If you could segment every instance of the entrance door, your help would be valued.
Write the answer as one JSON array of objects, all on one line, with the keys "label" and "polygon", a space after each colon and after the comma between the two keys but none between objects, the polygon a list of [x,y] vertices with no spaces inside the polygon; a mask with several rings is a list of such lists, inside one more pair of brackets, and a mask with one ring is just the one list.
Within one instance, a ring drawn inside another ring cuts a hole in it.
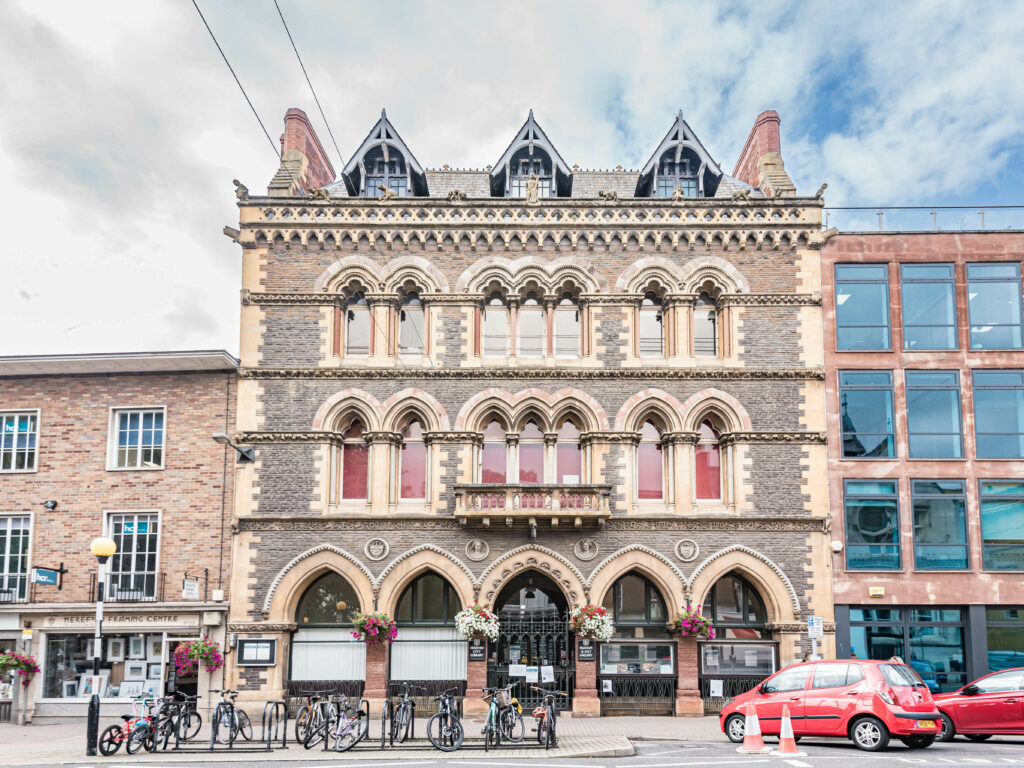
[{"label": "entrance door", "polygon": [[[500,632],[498,639],[489,645],[488,686],[501,688],[511,682],[515,684],[511,692],[527,710],[542,703],[542,696],[530,687],[536,685],[565,692],[568,696],[555,698],[555,707],[560,710],[570,709],[575,682],[574,650],[568,620],[568,607],[562,591],[547,577],[535,572],[528,572],[513,579],[500,593],[494,606],[499,614]],[[523,668],[537,667],[538,682],[527,682],[526,677],[519,675],[511,676],[512,671],[521,672]],[[548,666],[555,682],[540,682]]]}]

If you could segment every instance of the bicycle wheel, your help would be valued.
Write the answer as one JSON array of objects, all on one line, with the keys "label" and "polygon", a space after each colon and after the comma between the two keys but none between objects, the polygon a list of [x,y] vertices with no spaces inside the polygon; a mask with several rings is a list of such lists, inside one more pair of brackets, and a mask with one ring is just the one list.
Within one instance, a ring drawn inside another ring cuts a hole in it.
[{"label": "bicycle wheel", "polygon": [[482,731],[484,739],[484,746],[485,752],[489,751],[491,747],[491,737],[492,727],[491,725],[492,713],[489,712],[488,716],[485,721]]},{"label": "bicycle wheel", "polygon": [[221,744],[228,744],[233,741],[237,734],[237,722],[232,712],[231,708],[225,705],[218,705],[213,718],[213,726],[216,736],[216,741]]},{"label": "bicycle wheel", "polygon": [[144,747],[149,751],[155,750],[155,736],[151,726],[147,724],[142,724],[135,727],[130,734],[126,743],[126,750],[128,754],[133,755],[137,753]]},{"label": "bicycle wheel", "polygon": [[461,746],[464,738],[464,730],[457,717],[450,713],[440,711],[429,719],[427,725],[427,738],[435,748],[447,752],[455,751]]},{"label": "bicycle wheel", "polygon": [[388,716],[389,703],[385,702],[382,707],[381,714],[381,725],[380,748],[385,749],[387,742],[387,737],[390,731],[390,727],[388,723],[387,714]]},{"label": "bicycle wheel", "polygon": [[501,733],[502,737],[507,741],[515,743],[522,742],[525,736],[525,725],[522,717],[515,709],[510,707],[503,710],[500,715]]},{"label": "bicycle wheel", "polygon": [[303,742],[304,748],[309,749],[318,745],[328,731],[329,725],[320,708],[315,707],[306,721],[305,727],[306,733]]},{"label": "bicycle wheel", "polygon": [[364,736],[367,729],[368,722],[364,721],[361,711],[354,719],[349,719],[347,715],[343,716],[336,732],[336,737],[334,747],[335,751],[347,751],[360,742]]},{"label": "bicycle wheel", "polygon": [[399,708],[397,722],[394,726],[398,742],[403,743],[408,739],[412,715],[411,705],[404,702]]},{"label": "bicycle wheel", "polygon": [[194,710],[186,709],[179,717],[179,738],[183,741],[188,741],[196,737],[202,726],[202,718],[199,712]]},{"label": "bicycle wheel", "polygon": [[98,742],[98,748],[100,753],[105,756],[109,756],[113,755],[119,750],[121,743],[121,727],[116,725],[111,725],[103,731]]},{"label": "bicycle wheel", "polygon": [[239,734],[247,741],[252,741],[253,735],[253,729],[250,719],[245,711],[240,709],[235,710],[237,721],[238,736]]},{"label": "bicycle wheel", "polygon": [[295,722],[295,739],[297,744],[304,744],[306,739],[309,721],[312,715],[313,708],[308,704],[298,711]]},{"label": "bicycle wheel", "polygon": [[557,748],[557,743],[556,724],[553,710],[549,710],[549,715],[544,720],[550,720],[548,727],[545,749],[550,749]]},{"label": "bicycle wheel", "polygon": [[545,717],[538,721],[536,732],[537,732],[537,740],[539,744],[544,745],[546,742],[546,722],[547,718]]}]

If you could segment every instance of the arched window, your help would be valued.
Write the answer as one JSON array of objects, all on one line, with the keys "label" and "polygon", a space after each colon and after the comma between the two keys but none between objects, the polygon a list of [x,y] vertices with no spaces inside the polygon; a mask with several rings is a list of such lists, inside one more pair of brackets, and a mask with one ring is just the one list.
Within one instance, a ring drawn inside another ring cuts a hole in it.
[{"label": "arched window", "polygon": [[510,334],[509,313],[507,303],[500,292],[494,290],[486,300],[483,312],[482,335],[482,348],[484,357],[506,357],[509,353],[509,338]]},{"label": "arched window", "polygon": [[695,494],[697,500],[722,500],[722,478],[721,451],[719,443],[719,433],[708,418],[700,423],[698,443],[695,447]]},{"label": "arched window", "polygon": [[534,419],[529,419],[520,431],[518,450],[519,483],[541,483],[545,482],[544,473],[544,434]]},{"label": "arched window", "polygon": [[427,447],[424,441],[424,431],[419,420],[413,418],[402,431],[402,439],[400,461],[400,475],[399,490],[401,499],[425,499],[427,492]]},{"label": "arched window", "polygon": [[296,612],[296,622],[299,627],[328,626],[348,626],[352,624],[352,616],[362,610],[355,590],[344,577],[334,572],[329,572],[315,580],[307,589],[300,599]]},{"label": "arched window", "polygon": [[566,420],[558,431],[556,446],[556,473],[555,482],[562,484],[577,484],[583,482],[583,472],[582,449],[580,441],[581,433],[572,420]]},{"label": "arched window", "polygon": [[706,292],[700,292],[694,310],[694,327],[693,332],[695,356],[704,356],[713,357],[718,355],[717,324],[717,311],[714,299]]},{"label": "arched window", "polygon": [[424,313],[422,303],[416,291],[409,291],[402,296],[399,320],[399,355],[421,355],[425,354],[424,329]]},{"label": "arched window", "polygon": [[531,174],[537,176],[538,186],[538,197],[545,198],[552,196],[552,163],[546,152],[536,147],[522,147],[513,154],[509,164],[510,177],[507,192],[507,197],[526,197],[526,186]]},{"label": "arched window", "polygon": [[366,173],[365,196],[370,197],[379,197],[384,193],[378,188],[382,186],[402,196],[408,196],[408,180],[406,164],[401,152],[391,146],[387,146],[386,155],[384,148],[377,146],[367,151],[363,158]]},{"label": "arched window", "polygon": [[461,608],[460,599],[452,586],[439,574],[428,572],[418,577],[405,588],[398,602],[394,620],[401,625],[443,625],[454,624],[454,618]]},{"label": "arched window", "polygon": [[705,599],[702,613],[712,619],[718,637],[724,639],[755,639],[762,638],[767,618],[764,602],[755,588],[741,576],[734,574],[728,574],[717,581]]},{"label": "arched window", "polygon": [[518,315],[517,329],[518,355],[525,358],[541,358],[546,352],[546,330],[545,311],[536,292],[530,290],[522,302]]},{"label": "arched window", "polygon": [[638,350],[640,356],[659,357],[664,355],[664,338],[663,305],[661,300],[654,291],[647,291],[642,300],[639,315]]},{"label": "arched window", "polygon": [[368,303],[362,291],[356,291],[347,302],[345,345],[345,355],[350,356],[365,356],[369,354],[371,322]]},{"label": "arched window", "polygon": [[668,634],[666,626],[667,613],[665,603],[657,587],[646,578],[635,573],[630,573],[617,580],[605,595],[603,606],[613,614],[617,637],[664,637]]},{"label": "arched window", "polygon": [[640,431],[640,440],[637,450],[636,472],[637,480],[637,499],[642,500],[663,500],[665,495],[664,486],[664,455],[662,441],[662,432],[651,419],[647,419],[643,424]]},{"label": "arched window", "polygon": [[687,198],[698,198],[698,175],[700,167],[700,161],[695,152],[686,147],[677,154],[675,147],[665,152],[660,159],[658,170],[658,178],[657,197],[664,198],[672,198],[676,187],[682,187],[683,195]]},{"label": "arched window", "polygon": [[489,483],[502,484],[506,482],[507,474],[507,462],[508,454],[506,429],[498,420],[492,419],[484,429],[481,453],[481,483]]},{"label": "arched window", "polygon": [[556,358],[563,359],[576,359],[580,357],[580,344],[581,340],[580,327],[580,308],[570,292],[566,292],[559,301],[554,313],[554,353]]},{"label": "arched window", "polygon": [[343,433],[342,459],[341,464],[342,490],[341,497],[345,500],[367,500],[368,493],[369,447],[365,440],[363,427],[360,421],[356,418]]}]

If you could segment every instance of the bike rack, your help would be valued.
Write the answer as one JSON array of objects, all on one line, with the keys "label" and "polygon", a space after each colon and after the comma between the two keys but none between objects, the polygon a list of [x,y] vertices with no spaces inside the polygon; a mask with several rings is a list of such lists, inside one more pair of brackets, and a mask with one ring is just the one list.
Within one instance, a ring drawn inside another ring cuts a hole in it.
[{"label": "bike rack", "polygon": [[238,731],[234,729],[229,729],[229,739],[226,745],[219,743],[216,737],[222,711],[229,718],[234,719],[235,705],[231,702],[224,702],[224,706],[215,706],[210,724],[211,731],[209,746],[199,746],[198,742],[191,744],[187,742],[183,744],[180,738],[180,729],[175,729],[175,741],[173,750],[181,753],[216,752],[218,747],[234,752],[269,752],[278,747],[275,742],[279,740],[281,749],[287,749],[287,703],[283,700],[270,700],[264,706],[262,716],[260,738],[244,746],[236,746],[236,735]]},{"label": "bike rack", "polygon": [[268,752],[272,749],[272,743],[278,739],[278,730],[280,729],[281,749],[287,749],[287,731],[288,713],[286,700],[269,700],[264,707],[261,722],[261,743],[266,743]]}]

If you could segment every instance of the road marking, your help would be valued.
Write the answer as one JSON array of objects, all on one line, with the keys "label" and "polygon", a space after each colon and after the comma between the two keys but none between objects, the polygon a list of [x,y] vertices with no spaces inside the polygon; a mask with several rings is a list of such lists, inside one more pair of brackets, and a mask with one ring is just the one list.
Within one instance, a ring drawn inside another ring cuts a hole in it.
[{"label": "road marking", "polygon": [[802,761],[793,759],[788,759],[783,761],[788,764],[797,768],[811,768],[811,765]]},{"label": "road marking", "polygon": [[[736,764],[736,760],[730,759],[728,760],[719,760],[692,762],[662,763],[657,764],[663,768],[684,768],[688,766],[727,765]],[[772,762],[767,759],[755,759],[753,760],[742,760],[743,764]],[[621,764],[614,767],[616,768],[637,768],[634,762],[629,764]]]},{"label": "road marking", "polygon": [[[637,756],[644,759],[657,756],[673,754],[677,754],[681,751],[689,752],[690,751],[699,751],[709,749],[705,747],[693,747],[681,746],[673,750],[661,752],[645,753],[641,756]],[[659,761],[656,765],[662,765]]]},{"label": "road marking", "polygon": [[[528,765],[532,768],[604,768],[604,766],[597,764],[585,764],[581,765],[574,763],[536,763],[530,760]],[[523,768],[524,762],[473,761],[460,759],[454,762],[461,765],[511,766],[515,768]],[[409,763],[402,762],[401,765],[408,765]]]}]

